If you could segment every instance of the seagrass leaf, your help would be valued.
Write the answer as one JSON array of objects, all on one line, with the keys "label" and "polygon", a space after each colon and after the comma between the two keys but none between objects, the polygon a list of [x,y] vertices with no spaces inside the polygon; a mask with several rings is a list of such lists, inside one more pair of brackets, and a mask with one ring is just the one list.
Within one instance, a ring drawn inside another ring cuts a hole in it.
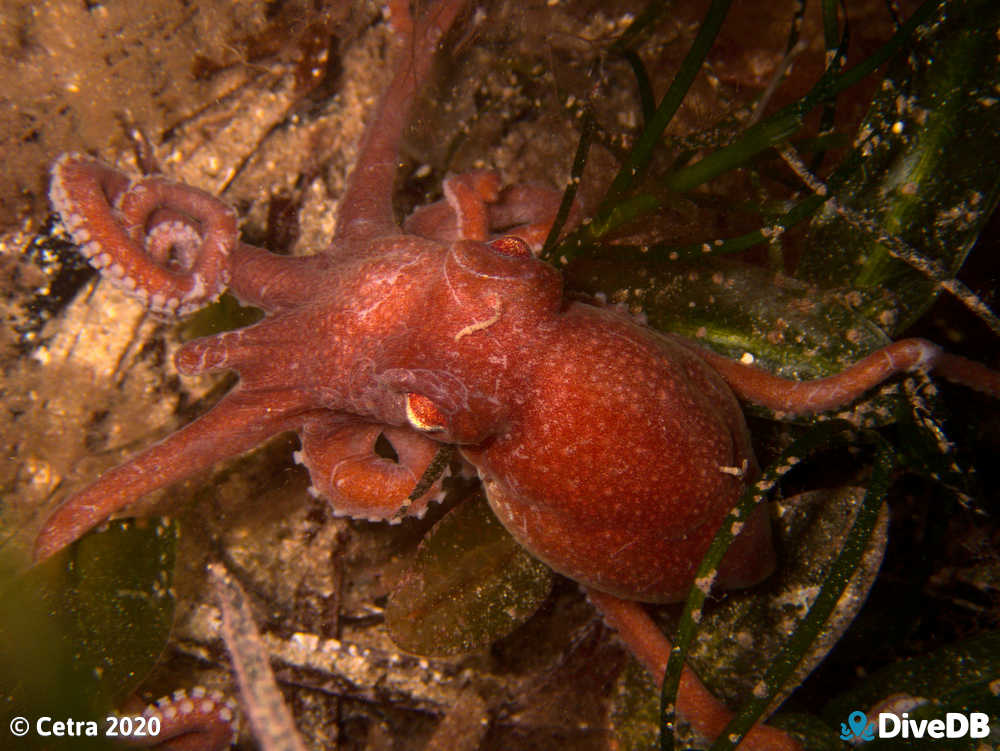
[{"label": "seagrass leaf", "polygon": [[551,590],[552,573],[546,566],[529,555],[503,527],[493,514],[484,497],[480,494],[457,507],[440,520],[421,543],[413,568],[403,578],[390,597],[386,612],[386,621],[392,638],[401,648],[423,655],[448,655],[474,650],[505,636],[532,615]]}]

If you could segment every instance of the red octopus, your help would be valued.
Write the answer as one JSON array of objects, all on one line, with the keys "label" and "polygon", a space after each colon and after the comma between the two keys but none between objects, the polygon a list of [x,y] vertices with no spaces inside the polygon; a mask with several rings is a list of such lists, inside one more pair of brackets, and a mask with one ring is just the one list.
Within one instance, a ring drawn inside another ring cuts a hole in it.
[{"label": "red octopus", "polygon": [[[506,528],[535,556],[580,583],[637,656],[662,680],[670,645],[639,603],[683,599],[712,537],[758,469],[737,396],[787,413],[817,411],[844,404],[895,373],[920,368],[999,394],[999,376],[920,340],[898,341],[832,378],[796,384],[707,352],[687,340],[655,332],[612,308],[564,300],[560,275],[530,252],[553,222],[553,195],[523,186],[501,190],[495,174],[482,172],[446,179],[444,200],[415,213],[402,229],[393,218],[392,189],[400,140],[438,45],[466,4],[465,0],[435,0],[418,20],[393,4],[398,68],[365,134],[328,249],[307,258],[281,257],[239,241],[235,211],[208,193],[155,176],[137,179],[82,155],[63,155],[52,169],[51,201],[80,249],[106,277],[137,295],[154,311],[181,315],[205,305],[226,289],[269,314],[256,325],[187,343],[175,357],[185,375],[234,369],[240,383],[207,414],[113,470],[68,500],[48,519],[37,540],[36,557],[48,557],[136,499],[287,431],[297,431],[314,488],[338,513],[380,521],[422,514],[435,489],[410,504],[408,497],[441,444],[456,444],[481,477],[491,506]],[[715,580],[723,588],[752,586],[775,566],[768,518],[763,506],[746,519]],[[699,733],[715,738],[731,716],[686,669],[676,707]],[[793,749],[799,745],[783,732],[760,724],[745,737],[742,748]],[[373,445],[381,433],[395,446],[398,463],[377,456]]]},{"label": "red octopus", "polygon": [[136,747],[156,747],[178,751],[228,748],[236,742],[239,727],[236,703],[218,691],[209,691],[197,685],[190,692],[180,689],[144,707],[138,699],[132,698],[126,704],[122,716],[129,718],[128,724],[120,724],[123,745]]}]

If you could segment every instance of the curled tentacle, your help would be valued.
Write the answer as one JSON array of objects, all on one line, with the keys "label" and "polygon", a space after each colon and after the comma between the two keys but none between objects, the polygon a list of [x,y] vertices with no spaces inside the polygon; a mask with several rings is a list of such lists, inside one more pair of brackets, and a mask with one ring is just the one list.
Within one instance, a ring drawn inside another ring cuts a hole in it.
[{"label": "curled tentacle", "polygon": [[[161,698],[140,712],[147,722],[144,728],[145,735],[123,735],[122,740],[124,744],[135,747],[148,747],[170,751],[221,751],[234,744],[238,735],[238,716],[236,702],[217,691],[209,691],[201,687],[196,687],[188,693],[182,689]],[[126,705],[126,710],[130,710],[136,701]],[[155,719],[156,725],[149,723]],[[132,728],[139,727],[133,723]]]},{"label": "curled tentacle", "polygon": [[477,170],[472,172],[447,176],[443,182],[444,199],[416,209],[405,221],[404,230],[410,234],[415,234],[445,242],[460,240],[484,241],[488,238],[490,229],[487,205],[498,200],[500,185],[500,175],[493,170]]},{"label": "curled tentacle", "polygon": [[[483,241],[513,236],[524,242],[536,253],[540,252],[557,215],[562,196],[561,192],[540,185],[520,184],[500,189],[500,176],[493,170],[478,170],[445,178],[443,187],[445,198],[417,209],[405,220],[404,231],[444,242],[463,240]],[[578,222],[582,212],[578,203],[574,203],[567,225],[569,229]]]},{"label": "curled tentacle", "polygon": [[[441,500],[441,477],[421,497],[411,500],[410,496],[440,448],[439,444],[410,429],[366,424],[332,424],[325,420],[305,425],[301,432],[302,448],[295,458],[309,470],[313,485],[311,492],[329,499],[336,514],[376,521],[398,522],[403,515],[422,517],[430,502]],[[381,435],[388,442],[396,455],[395,459],[376,454],[376,443]]]},{"label": "curled tentacle", "polygon": [[134,179],[120,171],[81,154],[65,154],[53,165],[50,199],[71,236],[92,265],[106,277],[158,313],[184,315],[214,300],[226,287],[229,281],[230,255],[237,242],[237,219],[231,208],[210,194],[157,176]]}]

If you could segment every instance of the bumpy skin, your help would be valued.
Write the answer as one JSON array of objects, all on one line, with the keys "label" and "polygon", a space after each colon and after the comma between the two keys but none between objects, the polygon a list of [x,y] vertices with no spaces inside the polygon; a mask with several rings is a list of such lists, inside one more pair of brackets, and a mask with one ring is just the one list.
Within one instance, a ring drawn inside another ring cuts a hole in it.
[{"label": "bumpy skin", "polygon": [[201,687],[195,687],[189,692],[182,689],[159,699],[154,703],[144,707],[136,697],[127,701],[122,713],[134,717],[141,714],[147,720],[155,719],[159,724],[157,732],[147,729],[145,735],[122,736],[121,746],[153,748],[163,751],[221,751],[232,746],[238,737],[238,716],[236,702],[217,691],[209,691]]},{"label": "bumpy skin", "polygon": [[[732,468],[755,469],[742,412],[722,378],[687,346],[646,329],[615,310],[563,301],[560,275],[529,252],[551,223],[558,193],[525,186],[502,191],[498,176],[485,170],[446,179],[444,200],[416,212],[403,233],[392,218],[391,191],[397,145],[416,90],[439,40],[463,3],[439,1],[417,25],[395,6],[401,66],[366,137],[341,208],[334,243],[325,252],[309,258],[283,258],[238,241],[232,209],[208,194],[159,178],[133,178],[84,156],[66,155],[53,167],[52,201],[93,265],[159,312],[185,312],[209,301],[225,287],[271,314],[255,326],[189,343],[175,355],[181,373],[236,370],[241,383],[211,412],[69,499],[48,522],[37,542],[38,556],[49,555],[140,495],[254,446],[276,432],[299,430],[304,447],[297,457],[312,473],[314,491],[329,498],[338,512],[379,521],[423,511],[437,489],[412,502],[406,499],[440,442],[456,443],[481,475],[496,515],[526,547],[558,571],[604,592],[642,601],[673,601],[683,596],[700,556],[746,482]],[[760,513],[749,523],[721,573],[722,586],[752,585],[773,566],[767,521]],[[397,444],[398,465],[374,455],[373,443],[380,430]],[[507,235],[490,239],[495,225],[519,225]]]},{"label": "bumpy skin", "polygon": [[[651,602],[680,600],[690,586],[696,566],[724,516],[743,489],[745,480],[735,469],[753,472],[754,462],[743,417],[732,394],[717,374],[687,348],[638,325],[614,311],[573,303],[549,317],[530,334],[535,344],[529,349],[514,339],[503,355],[518,362],[523,380],[505,429],[483,447],[464,449],[465,456],[480,470],[492,509],[515,537],[553,568],[591,587],[623,597]],[[720,573],[720,585],[728,587],[752,585],[771,572],[772,562],[767,519],[759,513],[752,518]]]},{"label": "bumpy skin", "polygon": [[[270,314],[255,326],[188,343],[175,357],[183,373],[235,370],[240,384],[210,412],[68,499],[47,522],[35,543],[38,558],[49,556],[142,495],[251,448],[280,431],[298,430],[304,445],[297,458],[311,471],[315,493],[327,496],[338,513],[377,520],[422,513],[436,489],[415,500],[407,497],[442,442],[457,444],[482,477],[492,507],[505,526],[536,556],[589,588],[596,603],[656,677],[661,678],[670,646],[636,602],[681,599],[721,520],[756,473],[746,425],[730,386],[742,397],[787,412],[825,409],[845,403],[896,371],[924,367],[997,395],[1000,376],[918,340],[899,341],[832,378],[796,385],[652,331],[613,309],[563,300],[560,275],[530,253],[550,227],[558,196],[526,185],[501,191],[498,177],[482,171],[446,179],[444,200],[418,211],[401,231],[394,220],[391,201],[399,141],[435,50],[465,0],[438,0],[415,22],[400,2],[392,3],[398,70],[362,143],[358,162],[340,206],[335,237],[329,249],[309,258],[284,258],[238,241],[234,211],[206,193],[158,177],[135,178],[81,155],[64,155],[53,167],[51,200],[82,251],[108,277],[162,313],[183,313],[207,303],[225,287]],[[769,574],[774,562],[767,519],[761,508],[746,521],[715,582],[724,587],[749,586]],[[677,706],[703,734],[721,733],[729,715],[686,670]],[[794,749],[795,742],[763,725],[749,734],[744,748]],[[398,464],[375,456],[374,441],[380,432],[397,445]]]}]

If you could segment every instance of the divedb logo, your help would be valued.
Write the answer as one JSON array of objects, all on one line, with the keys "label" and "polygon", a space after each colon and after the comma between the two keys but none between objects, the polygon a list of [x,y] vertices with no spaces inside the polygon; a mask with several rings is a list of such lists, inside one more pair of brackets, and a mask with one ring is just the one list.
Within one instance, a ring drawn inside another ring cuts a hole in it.
[{"label": "divedb logo", "polygon": [[960,713],[954,712],[947,712],[943,719],[913,719],[905,712],[898,714],[887,712],[880,712],[877,717],[877,721],[870,721],[862,711],[855,711],[850,714],[846,723],[841,723],[840,739],[857,744],[877,738],[928,739],[986,738],[990,733],[989,715],[981,712]]}]

